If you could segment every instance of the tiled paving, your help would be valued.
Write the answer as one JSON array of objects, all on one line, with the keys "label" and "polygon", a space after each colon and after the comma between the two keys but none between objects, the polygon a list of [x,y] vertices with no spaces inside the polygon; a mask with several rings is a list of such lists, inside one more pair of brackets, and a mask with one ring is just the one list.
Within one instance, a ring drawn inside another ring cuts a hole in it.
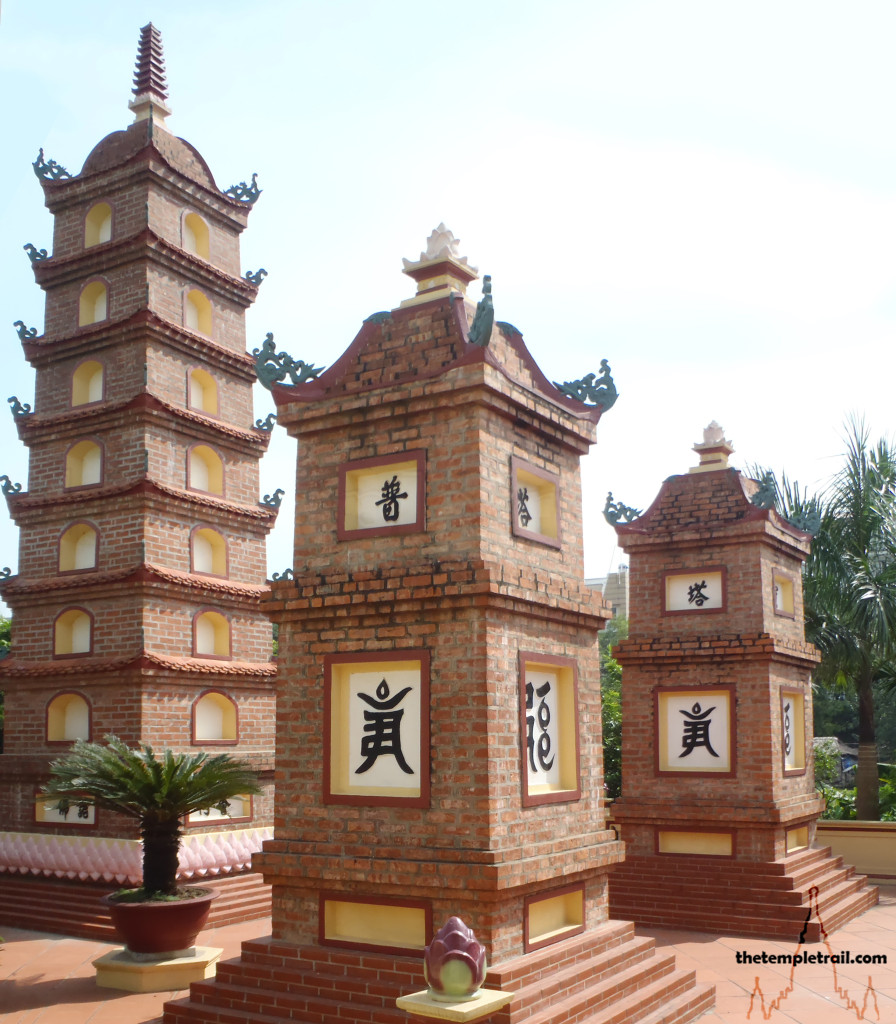
[{"label": "tiled paving", "polygon": [[[717,985],[717,1007],[700,1018],[700,1024],[738,1024],[768,1020],[781,1024],[845,1024],[857,1020],[896,1024],[896,886],[882,887],[880,904],[839,930],[829,941],[834,953],[849,950],[854,954],[885,954],[888,965],[838,967],[839,996],[830,966],[809,963],[795,968],[792,991],[781,999],[790,982],[790,968],[783,965],[737,965],[736,953],[792,953],[793,944],[660,929],[641,929],[642,934],[654,936],[660,946],[674,949],[679,967],[696,969],[699,980]],[[164,1001],[186,993],[131,994],[96,988],[92,960],[112,948],[107,944],[6,928],[0,956],[0,1023],[5,1024],[153,1024],[160,1021]],[[238,956],[241,941],[269,934],[269,918],[203,932],[203,944],[225,948],[223,958]],[[807,947],[810,952],[824,952],[823,943]],[[869,977],[874,991],[866,994]],[[750,1013],[751,996],[759,985]],[[764,1013],[758,990],[766,1002]]]}]

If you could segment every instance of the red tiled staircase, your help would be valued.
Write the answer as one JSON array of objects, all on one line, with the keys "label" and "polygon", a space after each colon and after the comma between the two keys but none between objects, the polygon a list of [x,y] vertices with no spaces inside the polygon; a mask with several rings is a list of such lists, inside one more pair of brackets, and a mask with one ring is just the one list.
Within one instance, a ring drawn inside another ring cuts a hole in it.
[{"label": "red tiled staircase", "polygon": [[[115,942],[117,938],[106,910],[100,903],[100,897],[112,891],[114,886],[107,883],[96,884],[19,875],[0,874],[0,923],[33,930],[97,940]],[[217,927],[268,916],[271,912],[271,890],[258,873],[243,873],[191,882],[216,889],[222,894],[213,902],[207,927]]]},{"label": "red tiled staircase", "polygon": [[610,913],[644,925],[721,932],[727,934],[798,940],[810,908],[809,889],[818,886],[821,921],[811,920],[806,927],[805,941],[818,942],[822,925],[828,934],[877,903],[879,891],[852,867],[843,865],[841,857],[833,857],[828,847],[797,852],[783,860],[769,863],[738,862],[729,860],[714,862],[705,857],[631,856],[610,871]]},{"label": "red tiled staircase", "polygon": [[[632,924],[613,920],[589,933],[554,944],[491,969],[485,986],[517,993],[511,1006],[489,1016],[489,1024],[681,1024],[696,1018],[714,1004],[714,987],[696,984],[695,973],[675,970],[674,956],[656,952],[652,939],[635,937]],[[242,958],[219,964],[215,981],[193,983],[188,998],[166,1003],[165,1024],[247,1024],[275,1024],[289,1019],[311,1024],[407,1024],[408,1016],[395,1008],[396,997],[424,988],[421,960],[407,957],[285,945],[271,939],[244,943]]]}]

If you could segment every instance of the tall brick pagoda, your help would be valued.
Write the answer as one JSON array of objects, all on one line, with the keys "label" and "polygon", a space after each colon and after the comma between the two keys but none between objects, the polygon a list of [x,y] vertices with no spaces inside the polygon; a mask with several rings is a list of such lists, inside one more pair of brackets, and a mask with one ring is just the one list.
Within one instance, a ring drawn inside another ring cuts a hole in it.
[{"label": "tall brick pagoda", "polygon": [[596,424],[616,395],[608,369],[559,390],[542,375],[514,326],[493,322],[489,278],[476,311],[463,297],[476,272],[457,252],[457,241],[440,225],[419,261],[405,261],[418,292],[395,309],[370,316],[341,358],[317,379],[292,387],[273,386],[280,421],[300,442],[294,567],[272,586],[271,609],[280,629],[275,836],[255,862],[273,888],[273,937],[244,944],[241,961],[219,967],[216,981],[193,984],[190,999],[168,1004],[166,1021],[283,1021],[397,1024],[408,1019],[395,1000],[423,987],[422,949],[452,915],[460,916],[489,951],[488,988],[505,993],[489,1021],[546,1024],[580,1021],[651,1024],[693,1019],[713,998],[625,923],[607,920],[607,871],[622,858],[622,847],[604,821],[597,635],[609,612],[584,582],[579,461],[594,440]]},{"label": "tall brick pagoda", "polygon": [[[189,821],[181,864],[206,877],[246,866],[271,824],[275,690],[270,625],[260,603],[267,593],[264,541],[278,513],[258,500],[258,465],[271,435],[253,425],[254,360],[245,351],[244,315],[259,287],[240,273],[239,240],[257,191],[250,186],[221,192],[198,151],[170,133],[160,34],[150,24],[141,31],[132,103],[135,122],[100,141],[75,176],[41,153],[33,165],[55,223],[52,254],[28,245],[37,282],[46,293],[45,331],[17,324],[26,357],[36,370],[34,409],[14,403],[15,423],[31,457],[27,490],[7,480],[3,491],[20,532],[19,572],[1,585],[13,613],[12,651],[0,665],[5,701],[5,746],[0,762],[0,872],[120,883],[139,874],[139,845],[133,823],[85,806],[62,815],[37,798],[49,762],[79,738],[99,740],[110,733],[159,748],[228,750],[251,760],[268,781],[265,796],[233,802],[230,819],[215,813]],[[6,892],[3,909],[20,923],[31,920]]]},{"label": "tall brick pagoda", "polygon": [[[772,510],[752,501],[760,486],[727,466],[733,448],[713,422],[696,448],[700,465],[666,480],[652,505],[642,516],[613,505],[619,542],[630,558],[630,637],[615,650],[623,667],[622,796],[612,807],[626,847],[626,860],[610,874],[611,912],[641,923],[793,939],[817,941],[822,925],[828,933],[877,901],[877,892],[825,848],[814,848],[816,820],[824,804],[815,790],[812,751],[812,697],[810,674],[819,656],[805,641],[801,567],[809,551],[810,536]],[[811,888],[818,887],[821,920],[808,920]]]}]

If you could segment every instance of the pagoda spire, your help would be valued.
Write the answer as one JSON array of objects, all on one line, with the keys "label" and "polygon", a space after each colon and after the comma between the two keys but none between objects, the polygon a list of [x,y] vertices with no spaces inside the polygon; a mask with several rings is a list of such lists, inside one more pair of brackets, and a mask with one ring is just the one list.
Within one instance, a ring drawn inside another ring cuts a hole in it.
[{"label": "pagoda spire", "polygon": [[166,102],[168,97],[162,41],[160,31],[150,22],[140,30],[140,34],[133,84],[134,99],[130,101],[129,108],[135,112],[135,121],[151,119],[157,124],[164,125],[165,118],[172,112]]}]

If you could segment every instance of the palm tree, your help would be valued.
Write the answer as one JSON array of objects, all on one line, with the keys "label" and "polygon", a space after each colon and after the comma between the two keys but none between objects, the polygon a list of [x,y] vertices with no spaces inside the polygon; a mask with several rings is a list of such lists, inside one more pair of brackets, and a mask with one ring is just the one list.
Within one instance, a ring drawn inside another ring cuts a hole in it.
[{"label": "palm tree", "polygon": [[158,757],[147,744],[133,750],[115,736],[106,736],[106,745],[77,741],[67,755],[50,765],[50,781],[42,788],[45,795],[58,801],[57,806],[64,811],[73,803],[83,803],[118,812],[138,820],[143,842],[143,898],[177,894],[178,853],[184,818],[191,813],[214,808],[225,813],[230,797],[260,793],[256,772],[225,754],[213,756],[203,752],[190,754],[165,751]]},{"label": "palm tree", "polygon": [[873,683],[896,676],[896,453],[885,439],[870,447],[867,431],[861,421],[851,421],[847,430],[846,462],[823,495],[808,497],[784,478],[780,488],[771,474],[762,474],[783,514],[800,525],[800,514],[808,510],[816,514],[817,530],[804,571],[804,597],[807,637],[823,655],[814,678],[825,685],[852,686],[858,695],[859,725],[859,758],[856,777],[856,806],[858,819],[878,820],[878,757],[875,731]]}]

